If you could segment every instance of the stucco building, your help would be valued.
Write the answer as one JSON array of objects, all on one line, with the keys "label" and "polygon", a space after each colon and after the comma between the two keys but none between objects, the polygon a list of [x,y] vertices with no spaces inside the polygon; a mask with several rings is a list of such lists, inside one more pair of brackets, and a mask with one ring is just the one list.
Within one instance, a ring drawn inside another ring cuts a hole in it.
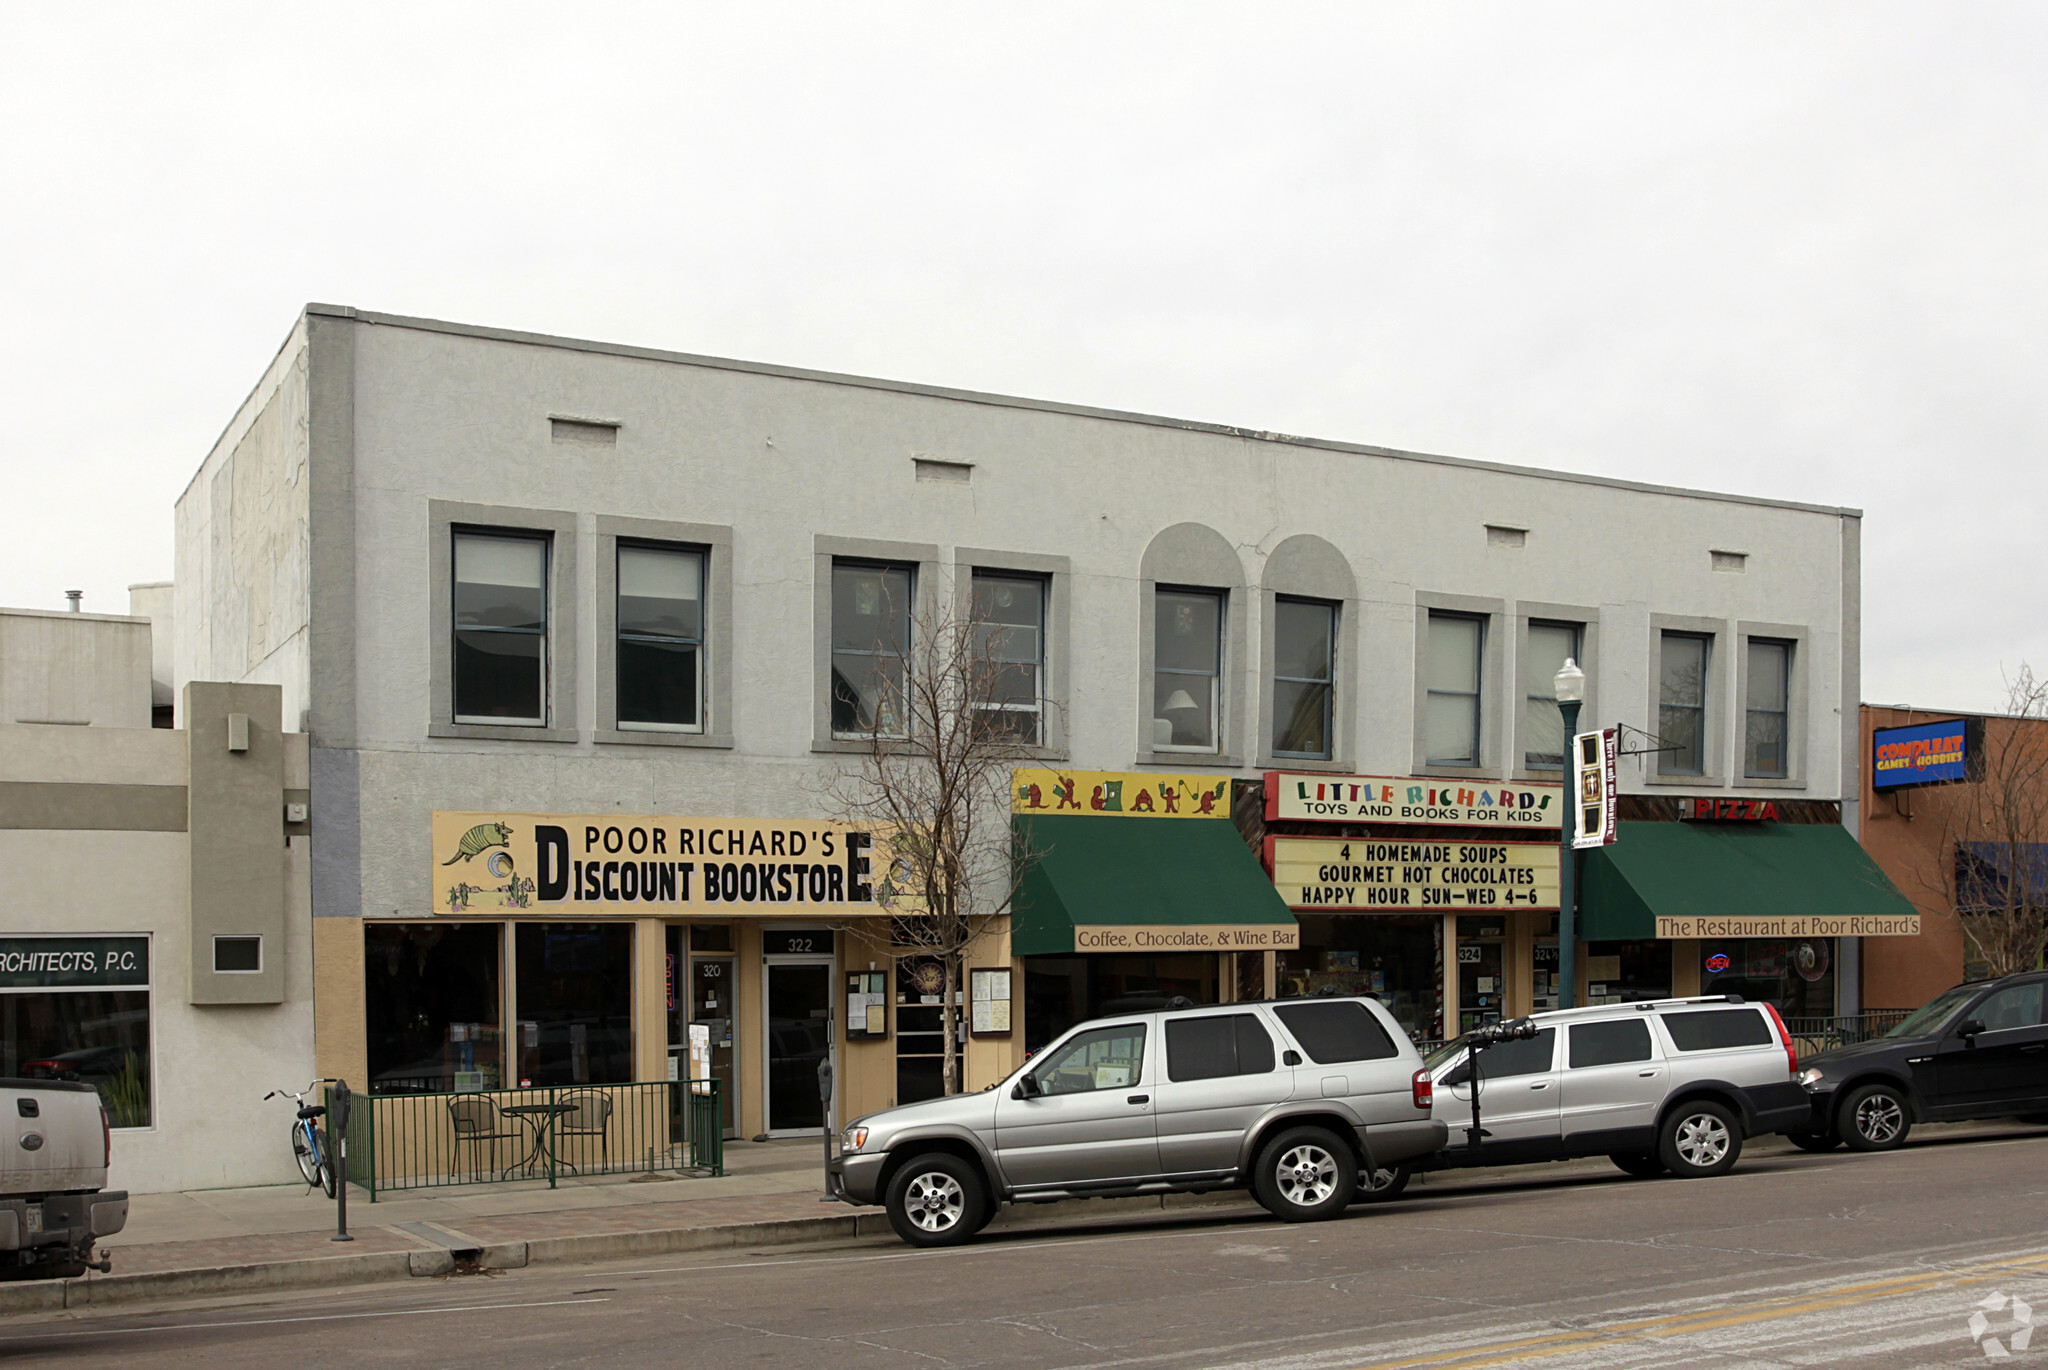
[{"label": "stucco building", "polygon": [[[1637,729],[1620,780],[1638,821],[1675,819],[1680,799],[1751,797],[1839,831],[1858,822],[1859,518],[1856,511],[1668,488],[1111,411],[310,305],[177,504],[176,677],[270,683],[310,745],[312,927],[321,1072],[395,1091],[666,1078],[694,1023],[709,1027],[737,1133],[804,1131],[821,1120],[803,1094],[817,1052],[839,1059],[841,1117],[931,1089],[937,996],[860,941],[888,906],[817,794],[866,728],[882,727],[915,609],[943,597],[1003,623],[1016,668],[998,699],[1053,792],[1146,797],[1147,808],[1076,806],[1127,833],[1132,861],[1189,851],[1237,902],[1186,912],[1186,925],[1281,926],[1263,947],[1143,951],[1085,939],[1091,927],[1172,924],[1172,910],[1092,907],[1082,872],[1063,872],[962,970],[981,971],[967,1085],[986,1085],[1064,1020],[1146,992],[1227,997],[1336,984],[1387,993],[1418,1037],[1555,998],[1555,897],[1500,909],[1307,907],[1258,863],[1265,775],[1401,778],[1465,806],[1443,836],[1489,834],[1466,800],[1557,787],[1564,748],[1550,682],[1567,655],[1588,673],[1584,724]],[[1699,987],[1701,947],[1629,914],[1584,950],[1588,994],[1625,998]],[[1858,941],[1827,937],[1825,1012],[1856,1008]],[[1225,822],[1154,842],[1164,788]]]},{"label": "stucco building", "polygon": [[183,727],[153,726],[152,617],[6,610],[0,612],[0,1058],[0,1076],[76,1076],[97,1085],[110,1117],[114,1184],[138,1192],[286,1182],[296,1173],[286,1139],[291,1112],[261,1098],[271,1086],[301,1086],[313,1075],[306,738],[283,730],[275,686],[192,682],[183,688]]}]

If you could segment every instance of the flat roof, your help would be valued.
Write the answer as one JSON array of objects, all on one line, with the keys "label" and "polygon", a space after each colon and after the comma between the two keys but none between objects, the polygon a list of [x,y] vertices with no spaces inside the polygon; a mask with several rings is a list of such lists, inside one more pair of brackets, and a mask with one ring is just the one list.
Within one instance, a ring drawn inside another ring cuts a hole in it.
[{"label": "flat roof", "polygon": [[1694,489],[1580,473],[1301,436],[1135,412],[657,349],[363,310],[343,305],[307,303],[304,313],[470,338],[639,359],[951,400],[966,403],[1046,412],[1225,436],[1247,440],[1584,484],[1651,494],[1719,501],[1861,519],[1860,509]]}]

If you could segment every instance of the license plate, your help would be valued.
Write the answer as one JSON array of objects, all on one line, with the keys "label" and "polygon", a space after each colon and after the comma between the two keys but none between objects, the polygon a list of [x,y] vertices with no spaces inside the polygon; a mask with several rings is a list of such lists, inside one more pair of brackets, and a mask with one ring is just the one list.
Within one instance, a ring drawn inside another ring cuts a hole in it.
[{"label": "license plate", "polygon": [[30,1203],[25,1206],[25,1215],[24,1226],[27,1234],[40,1234],[43,1230],[43,1215],[42,1206],[38,1203]]}]

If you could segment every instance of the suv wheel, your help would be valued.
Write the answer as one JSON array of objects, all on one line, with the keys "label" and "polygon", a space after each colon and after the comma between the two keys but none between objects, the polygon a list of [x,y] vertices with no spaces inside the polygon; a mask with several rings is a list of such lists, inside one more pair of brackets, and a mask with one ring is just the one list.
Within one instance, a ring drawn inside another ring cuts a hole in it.
[{"label": "suv wheel", "polygon": [[1742,1144],[1741,1126],[1733,1113],[1721,1104],[1702,1100],[1685,1103],[1670,1112],[1659,1130],[1658,1158],[1679,1178],[1699,1178],[1723,1174],[1733,1168],[1740,1156]]},{"label": "suv wheel", "polygon": [[1891,1084],[1875,1083],[1862,1086],[1850,1092],[1841,1104],[1837,1115],[1836,1130],[1851,1149],[1865,1152],[1889,1150],[1902,1145],[1911,1127],[1910,1111],[1904,1092]]},{"label": "suv wheel", "polygon": [[1649,1179],[1664,1175],[1668,1168],[1662,1159],[1654,1152],[1619,1152],[1610,1154],[1610,1160],[1622,1171],[1637,1178]]},{"label": "suv wheel", "polygon": [[1392,1166],[1377,1166],[1368,1171],[1359,1171],[1356,1193],[1353,1202],[1367,1203],[1386,1202],[1396,1199],[1402,1194],[1412,1175],[1412,1165],[1404,1163]]},{"label": "suv wheel", "polygon": [[1352,1200],[1358,1186],[1357,1163],[1348,1145],[1323,1128],[1302,1126],[1281,1133],[1263,1148],[1254,1173],[1253,1193],[1270,1213],[1284,1221],[1312,1221],[1337,1216]]},{"label": "suv wheel", "polygon": [[942,1152],[915,1156],[900,1167],[889,1183],[885,1203],[890,1225],[903,1240],[915,1246],[934,1247],[967,1241],[984,1225],[989,1215],[985,1185],[976,1167],[959,1158]]}]

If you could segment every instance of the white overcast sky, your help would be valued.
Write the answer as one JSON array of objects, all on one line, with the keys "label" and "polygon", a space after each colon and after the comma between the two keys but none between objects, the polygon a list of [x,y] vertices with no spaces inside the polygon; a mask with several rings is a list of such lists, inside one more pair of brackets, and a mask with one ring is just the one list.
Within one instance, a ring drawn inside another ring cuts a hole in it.
[{"label": "white overcast sky", "polygon": [[72,587],[95,609],[125,612],[127,584],[172,576],[172,502],[307,300],[972,388],[1452,454],[1865,509],[1864,698],[1994,708],[2003,670],[2048,662],[2048,577],[2041,533],[2048,406],[2048,8],[2037,4],[826,5],[54,4],[0,1],[0,604],[58,609]]}]

